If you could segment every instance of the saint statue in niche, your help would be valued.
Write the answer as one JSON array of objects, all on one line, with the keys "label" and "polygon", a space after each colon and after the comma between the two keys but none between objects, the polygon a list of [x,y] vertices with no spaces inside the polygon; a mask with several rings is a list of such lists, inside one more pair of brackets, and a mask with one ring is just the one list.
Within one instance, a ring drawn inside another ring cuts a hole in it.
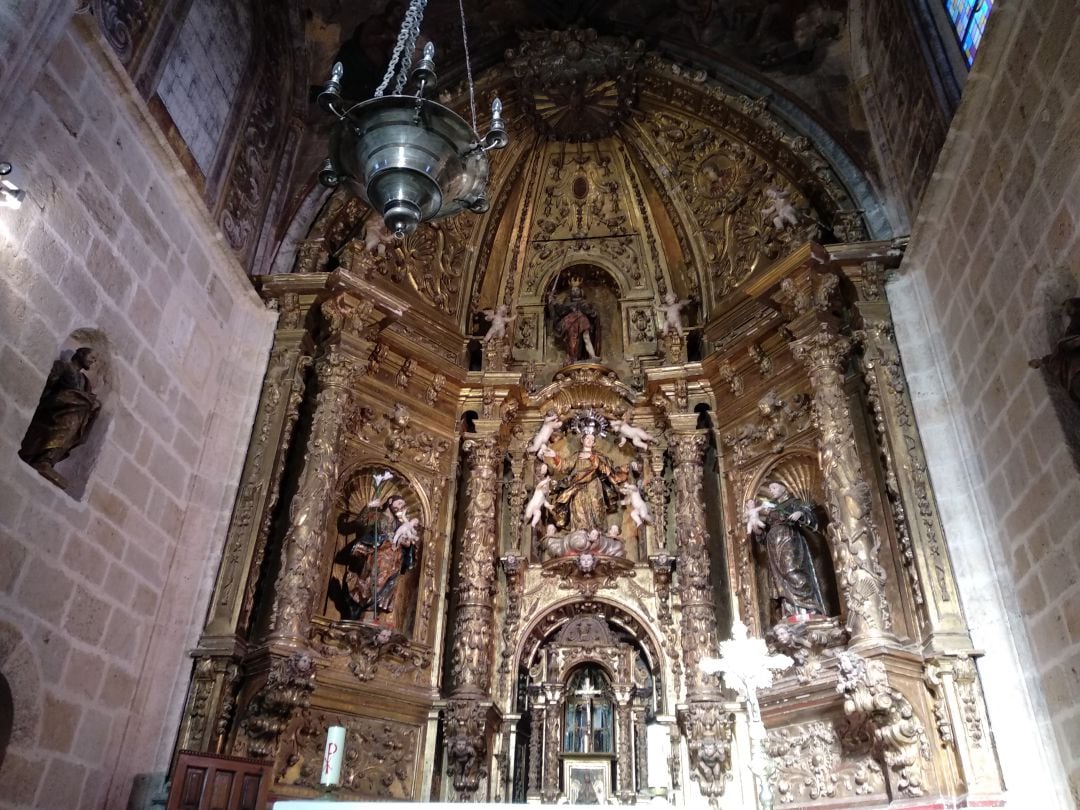
[{"label": "saint statue in niche", "polygon": [[1031,368],[1042,368],[1046,370],[1050,378],[1068,394],[1075,404],[1080,405],[1080,298],[1070,298],[1063,303],[1063,314],[1069,319],[1064,333],[1057,341],[1053,351],[1044,357],[1028,361]]},{"label": "saint statue in niche", "polygon": [[772,598],[779,607],[782,618],[827,615],[820,580],[817,574],[805,532],[818,530],[815,504],[794,497],[783,484],[773,481],[766,486],[769,498],[746,503],[747,530],[750,534],[765,545],[768,560]]},{"label": "saint statue in niche", "polygon": [[590,360],[598,360],[601,344],[599,314],[595,306],[586,299],[581,276],[572,276],[569,288],[560,295],[553,295],[549,305],[556,339],[566,353],[566,363],[577,363],[583,355]]},{"label": "saint statue in niche", "polygon": [[[338,529],[341,534],[354,537],[337,555],[335,562],[346,566],[339,592],[343,603],[343,619],[357,620],[368,614],[378,623],[393,624],[395,619],[395,601],[400,578],[416,566],[420,542],[419,518],[409,518],[406,500],[401,494],[392,494],[383,501],[374,496],[359,513],[344,511],[338,519]],[[376,475],[376,493],[381,482]]]},{"label": "saint statue in niche", "polygon": [[100,402],[94,393],[87,373],[93,369],[98,359],[91,347],[79,347],[69,359],[58,359],[53,365],[30,425],[24,437],[19,453],[20,457],[32,466],[44,477],[63,488],[67,486],[67,481],[54,469],[54,465],[67,458],[72,450],[85,441],[100,409]]}]

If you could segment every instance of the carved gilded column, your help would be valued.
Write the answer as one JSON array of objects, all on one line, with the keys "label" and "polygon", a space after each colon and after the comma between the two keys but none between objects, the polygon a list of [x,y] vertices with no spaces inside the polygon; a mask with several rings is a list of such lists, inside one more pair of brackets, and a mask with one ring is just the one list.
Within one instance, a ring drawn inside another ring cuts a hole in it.
[{"label": "carved gilded column", "polygon": [[541,792],[541,784],[543,769],[544,737],[545,721],[545,704],[542,694],[538,689],[530,708],[530,730],[527,798],[532,799],[539,799]]},{"label": "carved gilded column", "polygon": [[506,578],[506,606],[502,626],[502,638],[501,651],[498,669],[499,677],[499,700],[506,700],[513,692],[515,680],[511,667],[514,652],[517,646],[519,624],[521,616],[521,601],[523,593],[525,568],[528,562],[526,557],[520,554],[511,553],[499,558]]},{"label": "carved gilded column", "polygon": [[845,384],[852,341],[840,334],[836,316],[839,277],[834,273],[815,270],[814,266],[824,260],[812,245],[793,255],[800,262],[771,295],[784,309],[789,318],[787,327],[792,337],[791,354],[805,366],[811,383],[815,421],[819,431],[819,446],[829,515],[828,536],[838,583],[846,606],[852,646],[866,646],[892,639],[890,610],[885,593],[885,571],[880,562],[881,539],[872,518],[872,492],[863,469],[855,439],[855,429]]},{"label": "carved gilded column", "polygon": [[633,767],[634,762],[632,745],[633,723],[629,689],[618,689],[615,696],[616,741],[617,794],[621,804],[633,803],[634,798]]},{"label": "carved gilded column", "polygon": [[828,532],[838,580],[847,607],[852,646],[877,643],[891,637],[891,616],[885,593],[885,572],[879,560],[881,541],[872,517],[871,492],[858,453],[845,385],[845,374],[851,343],[828,321],[806,321],[791,328],[798,339],[791,344],[792,354],[806,366],[813,392],[813,407],[820,434],[820,453],[830,518]]},{"label": "carved gilded column", "polygon": [[704,674],[697,665],[702,657],[715,655],[718,649],[718,637],[702,488],[703,464],[707,438],[704,432],[672,433],[669,440],[674,459],[675,517],[675,538],[677,546],[677,590],[681,606],[682,653],[688,701],[722,697],[718,676]]},{"label": "carved gilded column", "polygon": [[702,489],[703,464],[707,438],[705,432],[694,431],[669,435],[669,444],[673,454],[676,516],[675,536],[677,547],[677,590],[681,605],[681,638],[687,703],[679,712],[680,725],[687,740],[692,775],[704,797],[714,800],[724,793],[727,772],[730,768],[730,748],[733,725],[722,705],[723,694],[718,676],[704,674],[698,665],[702,657],[715,655],[719,645]]},{"label": "carved gilded column", "polygon": [[541,798],[544,803],[553,803],[559,798],[559,756],[562,746],[560,731],[560,710],[563,686],[557,684],[544,684],[547,707],[545,719],[545,741]]},{"label": "carved gilded column", "polygon": [[640,793],[646,791],[648,784],[647,759],[647,738],[646,711],[644,707],[639,706],[634,708],[634,751],[635,773],[635,788]]},{"label": "carved gilded column", "polygon": [[858,335],[863,347],[862,364],[885,468],[885,477],[899,541],[909,566],[912,594],[927,640],[928,651],[940,652],[967,649],[971,646],[930,480],[925,457],[895,339],[892,320],[884,293],[884,269],[877,262],[868,262],[861,270],[859,312],[864,326]]},{"label": "carved gilded column", "polygon": [[333,500],[338,467],[338,453],[344,426],[349,417],[351,392],[364,374],[363,354],[342,335],[360,335],[364,319],[372,311],[372,304],[342,293],[324,301],[321,308],[329,331],[322,353],[315,363],[318,391],[303,467],[289,511],[289,526],[283,544],[281,564],[275,586],[268,638],[271,643],[298,647],[306,645],[312,608],[322,584],[319,580],[319,567],[328,516]]},{"label": "carved gilded column", "polygon": [[196,665],[179,734],[179,748],[220,753],[231,720],[241,651],[241,639],[245,636],[275,508],[279,497],[283,470],[305,388],[305,374],[311,362],[312,340],[304,325],[305,312],[296,293],[285,293],[270,303],[278,305],[280,313],[233,512],[207,618],[196,654]]},{"label": "carved gilded column", "polygon": [[[466,713],[464,709],[447,714],[448,767],[458,794],[471,794],[477,790],[487,754],[484,724],[475,722],[476,714],[485,712],[484,703],[490,701],[493,674],[494,618],[494,600],[496,585],[497,532],[495,523],[497,490],[502,459],[502,448],[494,435],[475,436],[466,439],[463,448],[469,457],[465,523],[458,563],[457,601],[451,653],[450,696],[455,704],[469,703],[472,708]],[[469,722],[460,719],[467,714]]]}]

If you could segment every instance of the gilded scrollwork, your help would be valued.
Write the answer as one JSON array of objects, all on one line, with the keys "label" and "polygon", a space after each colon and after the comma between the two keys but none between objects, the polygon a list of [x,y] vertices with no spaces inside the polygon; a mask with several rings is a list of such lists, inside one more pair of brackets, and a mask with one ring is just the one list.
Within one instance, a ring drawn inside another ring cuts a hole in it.
[{"label": "gilded scrollwork", "polygon": [[290,657],[275,657],[271,659],[269,670],[263,686],[247,704],[240,725],[240,734],[235,747],[235,754],[257,758],[270,757],[276,750],[281,733],[285,730],[295,713],[309,706],[311,693],[315,689],[316,662],[308,653],[297,653]]},{"label": "gilded scrollwork", "polygon": [[741,464],[763,453],[782,453],[789,437],[797,435],[810,427],[812,411],[812,397],[806,393],[797,393],[784,400],[774,391],[769,391],[758,401],[756,418],[752,421],[745,423],[722,437],[722,442],[732,449],[735,464]]},{"label": "gilded scrollwork", "polygon": [[341,783],[333,792],[339,797],[353,796],[383,800],[415,799],[415,754],[421,738],[417,726],[390,721],[316,712],[307,708],[299,714],[283,736],[276,774],[279,784],[315,789],[320,788],[320,771],[322,766],[327,726],[342,725],[346,730]]},{"label": "gilded scrollwork", "polygon": [[352,414],[349,423],[350,432],[357,433],[362,440],[380,449],[389,461],[396,461],[405,456],[424,469],[439,469],[443,457],[450,447],[451,440],[425,430],[411,426],[412,414],[405,404],[398,402],[379,415],[370,406],[360,406]]},{"label": "gilded scrollwork", "polygon": [[884,794],[885,786],[880,765],[865,748],[861,751],[846,750],[836,727],[828,721],[814,721],[809,723],[787,726],[769,731],[767,749],[776,766],[773,782],[774,788],[781,804]]},{"label": "gilded scrollwork", "polygon": [[411,643],[404,635],[390,627],[378,627],[366,624],[332,622],[317,618],[313,622],[311,637],[311,648],[329,660],[347,658],[347,668],[361,683],[371,680],[381,668],[386,669],[392,677],[399,677],[410,671],[429,667],[432,656],[430,648]]},{"label": "gilded scrollwork", "polygon": [[835,617],[812,619],[795,623],[779,622],[767,632],[766,637],[770,651],[785,654],[794,661],[793,671],[799,683],[806,684],[822,675],[822,662],[846,646],[850,633]]},{"label": "gilded scrollwork", "polygon": [[454,788],[458,793],[473,794],[479,789],[480,781],[487,776],[487,741],[485,731],[487,709],[482,703],[474,699],[453,699],[448,702],[445,711],[445,734],[448,772],[452,776]]},{"label": "gilded scrollwork", "polygon": [[844,696],[844,712],[850,716],[859,715],[872,725],[877,750],[881,753],[890,775],[890,785],[896,795],[907,797],[917,797],[923,795],[927,789],[924,762],[930,760],[930,746],[922,723],[908,699],[890,684],[885,666],[879,659],[867,659],[849,651],[838,655],[837,692]]},{"label": "gilded scrollwork", "polygon": [[586,597],[594,596],[599,590],[616,588],[621,577],[635,577],[634,563],[630,560],[586,552],[581,554],[552,559],[543,564],[542,576],[558,578],[558,588],[566,590],[573,590]]},{"label": "gilded scrollwork", "polygon": [[730,361],[724,361],[718,366],[717,375],[719,381],[726,384],[734,397],[740,397],[744,390],[744,382],[742,376],[735,368]]},{"label": "gilded scrollwork", "polygon": [[150,21],[150,10],[155,5],[144,0],[98,0],[96,15],[107,40],[113,48],[121,62],[126,65],[130,62],[138,47]]},{"label": "gilded scrollwork", "polygon": [[731,767],[731,745],[734,726],[734,718],[719,701],[693,702],[678,712],[679,725],[687,742],[691,768],[691,775],[697,783],[702,794],[715,806],[718,799],[725,791],[728,771]]}]

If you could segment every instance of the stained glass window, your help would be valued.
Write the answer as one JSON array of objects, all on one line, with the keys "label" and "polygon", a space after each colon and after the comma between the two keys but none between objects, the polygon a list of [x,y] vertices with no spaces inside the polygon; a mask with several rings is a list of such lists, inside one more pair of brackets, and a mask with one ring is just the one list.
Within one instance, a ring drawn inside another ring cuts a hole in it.
[{"label": "stained glass window", "polygon": [[956,33],[967,64],[971,65],[983,33],[993,0],[946,0],[946,7],[951,21]]}]

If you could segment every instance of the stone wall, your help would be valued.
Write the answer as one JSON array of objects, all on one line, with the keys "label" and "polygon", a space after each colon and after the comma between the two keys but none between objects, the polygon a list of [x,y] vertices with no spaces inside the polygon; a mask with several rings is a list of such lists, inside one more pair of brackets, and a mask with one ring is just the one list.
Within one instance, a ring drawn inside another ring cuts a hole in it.
[{"label": "stone wall", "polygon": [[982,670],[995,737],[1015,807],[1073,807],[1080,792],[1080,497],[1080,477],[1042,375],[1026,366],[1029,359],[1047,354],[1060,331],[1054,311],[1063,298],[1080,290],[1080,20],[1073,0],[998,1],[918,219],[900,278],[890,289],[903,355],[976,647],[988,652]]},{"label": "stone wall", "polygon": [[[216,569],[268,351],[274,318],[262,306],[233,253],[225,247],[181,168],[162,144],[136,94],[89,17],[77,18],[61,30],[45,64],[21,90],[11,116],[0,119],[4,157],[22,169],[30,194],[18,212],[0,208],[0,527],[0,671],[15,693],[15,730],[0,772],[0,807],[125,807],[136,774],[165,772],[191,667],[184,651],[193,645]],[[86,482],[80,498],[59,490],[15,455],[56,354],[76,330],[91,330],[103,348],[109,369],[98,446],[84,451]],[[4,66],[23,76],[27,71],[13,61]]]},{"label": "stone wall", "polygon": [[949,125],[949,103],[937,75],[926,41],[936,35],[916,18],[914,6],[906,0],[867,0],[849,4],[852,28],[854,91],[860,95],[882,174],[879,190],[896,227],[896,233],[906,232],[924,194]]},{"label": "stone wall", "polygon": [[251,50],[252,19],[250,6],[243,3],[222,3],[218,0],[195,0],[178,32],[156,90],[178,131],[204,175],[209,175],[220,150]]}]

